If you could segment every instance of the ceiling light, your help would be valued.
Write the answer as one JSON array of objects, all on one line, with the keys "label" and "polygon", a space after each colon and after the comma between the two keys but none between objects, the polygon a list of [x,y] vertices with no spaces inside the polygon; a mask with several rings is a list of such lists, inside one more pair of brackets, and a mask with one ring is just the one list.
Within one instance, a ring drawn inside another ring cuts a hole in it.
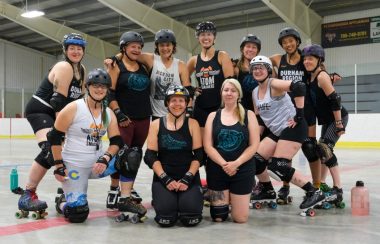
[{"label": "ceiling light", "polygon": [[43,11],[35,10],[28,10],[28,4],[27,0],[26,1],[25,10],[21,15],[22,17],[29,18],[33,18],[43,16],[45,13]]}]

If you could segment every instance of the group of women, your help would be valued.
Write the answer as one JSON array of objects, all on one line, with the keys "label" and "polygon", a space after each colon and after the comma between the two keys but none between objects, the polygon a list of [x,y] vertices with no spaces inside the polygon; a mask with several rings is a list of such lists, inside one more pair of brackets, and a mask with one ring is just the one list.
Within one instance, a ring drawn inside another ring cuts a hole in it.
[{"label": "group of women", "polygon": [[[227,52],[215,50],[216,28],[212,22],[207,21],[197,24],[196,36],[202,49],[200,54],[190,58],[187,64],[173,57],[176,50],[176,39],[172,30],[162,29],[155,34],[155,53],[141,53],[145,42],[139,33],[131,31],[124,33],[120,39],[120,53],[104,62],[108,70],[92,70],[84,83],[83,67],[80,63],[83,57],[86,42],[79,34],[70,34],[62,41],[66,60],[56,64],[28,104],[27,117],[32,126],[41,145],[41,151],[32,167],[26,192],[20,199],[18,208],[30,211],[47,208],[46,202],[37,199],[35,191],[44,174],[54,164],[56,168],[54,173],[58,181],[63,182],[64,194],[55,207],[72,222],[83,222],[87,217],[89,211],[86,197],[87,179],[112,174],[111,187],[107,200],[107,207],[144,215],[146,211],[133,187],[142,156],[142,148],[147,138],[147,148],[144,155],[144,162],[153,170],[152,203],[156,213],[155,221],[162,227],[174,226],[178,219],[185,226],[195,226],[202,221],[203,200],[201,192],[199,168],[205,166],[211,203],[210,214],[213,220],[218,222],[227,220],[230,211],[233,222],[243,223],[248,220],[250,199],[272,199],[276,197],[269,176],[285,182],[280,194],[289,192],[287,184],[291,182],[305,190],[306,194],[300,208],[310,208],[324,200],[324,195],[319,191],[320,183],[326,180],[312,170],[321,162],[329,168],[333,178],[332,196],[342,199],[342,192],[337,159],[333,152],[335,144],[344,131],[348,118],[323,64],[325,58],[323,49],[318,45],[309,45],[300,51],[301,38],[296,30],[289,28],[281,30],[278,41],[287,54],[268,57],[260,56],[261,40],[255,35],[246,35],[240,43],[241,57],[234,68]],[[301,147],[311,164],[314,186],[290,165],[292,159]],[[316,143],[315,132],[316,117],[323,127],[320,142]],[[104,151],[100,140],[107,130],[111,145]],[[258,191],[251,196],[256,174],[259,180]],[[190,77],[194,72],[198,88],[191,87]],[[34,103],[43,103],[37,110],[32,110]],[[80,99],[85,90],[87,95]]]}]

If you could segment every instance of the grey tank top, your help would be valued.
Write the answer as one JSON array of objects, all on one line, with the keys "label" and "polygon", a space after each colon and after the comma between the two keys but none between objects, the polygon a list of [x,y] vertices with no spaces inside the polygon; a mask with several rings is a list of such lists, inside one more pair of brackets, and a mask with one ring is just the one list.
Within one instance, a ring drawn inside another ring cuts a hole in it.
[{"label": "grey tank top", "polygon": [[256,87],[253,92],[253,99],[256,106],[259,112],[260,116],[266,125],[274,135],[279,136],[284,129],[288,126],[288,121],[295,116],[296,112],[295,108],[288,94],[286,93],[282,96],[272,97],[270,92],[272,87],[270,86],[272,79],[268,79],[267,88],[264,98],[260,100],[258,95],[259,87]]},{"label": "grey tank top", "polygon": [[153,116],[158,117],[164,117],[167,113],[167,109],[164,104],[165,93],[167,88],[172,84],[181,85],[181,82],[179,74],[179,59],[174,58],[172,63],[170,67],[166,68],[162,61],[160,56],[155,54],[154,57],[154,61],[152,70],[150,78],[151,80],[151,93],[150,97],[153,115]]}]

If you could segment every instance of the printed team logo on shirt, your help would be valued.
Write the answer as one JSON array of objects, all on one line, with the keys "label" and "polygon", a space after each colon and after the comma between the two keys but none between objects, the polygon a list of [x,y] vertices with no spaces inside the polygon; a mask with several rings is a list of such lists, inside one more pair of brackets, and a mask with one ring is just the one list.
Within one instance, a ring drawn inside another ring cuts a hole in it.
[{"label": "printed team logo on shirt", "polygon": [[128,78],[128,88],[132,90],[138,91],[142,91],[146,89],[147,89],[150,84],[150,80],[146,75],[140,74],[130,74]]},{"label": "printed team logo on shirt", "polygon": [[68,172],[68,177],[73,180],[78,180],[80,177],[79,172],[76,170],[72,170]]},{"label": "printed team logo on shirt", "polygon": [[168,87],[169,87],[172,82],[168,82],[162,81],[161,77],[156,77],[155,81],[155,85],[154,96],[153,94],[154,99],[160,100],[164,100],[166,91]]},{"label": "printed team logo on shirt", "polygon": [[169,135],[164,135],[161,137],[162,141],[162,146],[170,150],[175,150],[184,149],[187,145],[188,144],[184,141],[181,141],[177,140]]},{"label": "printed team logo on shirt", "polygon": [[215,87],[215,84],[214,77],[220,74],[221,71],[219,70],[212,70],[212,67],[210,66],[206,67],[202,67],[199,72],[195,74],[198,79],[199,77],[200,84],[202,89],[211,89]]},{"label": "printed team logo on shirt", "polygon": [[279,77],[284,80],[290,80],[294,82],[301,81],[303,80],[304,75],[304,71],[298,70],[281,70],[279,74]]},{"label": "printed team logo on shirt", "polygon": [[272,106],[268,103],[261,103],[260,105],[259,103],[258,110],[261,111],[269,111],[271,107]]},{"label": "printed team logo on shirt", "polygon": [[81,128],[82,133],[86,134],[87,136],[87,140],[86,145],[89,146],[94,146],[98,145],[100,139],[106,134],[106,130],[102,124],[97,125],[93,123],[91,123],[89,127],[90,128]]},{"label": "printed team logo on shirt", "polygon": [[217,148],[224,150],[222,151],[230,152],[235,150],[239,148],[242,143],[244,139],[244,134],[241,132],[235,130],[225,129],[221,129],[218,135],[218,143]]}]

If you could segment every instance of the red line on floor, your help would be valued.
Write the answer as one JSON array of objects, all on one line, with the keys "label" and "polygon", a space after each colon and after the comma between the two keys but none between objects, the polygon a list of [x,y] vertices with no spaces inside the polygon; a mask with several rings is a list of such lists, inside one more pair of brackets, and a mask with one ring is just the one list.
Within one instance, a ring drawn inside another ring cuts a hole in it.
[{"label": "red line on floor", "polygon": [[[34,231],[46,229],[50,228],[55,227],[71,224],[70,222],[66,221],[64,217],[55,217],[51,218],[43,219],[39,220],[35,220],[31,222],[20,224],[12,225],[4,227],[0,227],[0,236],[5,236],[24,233]],[[118,211],[106,211],[103,210],[99,211],[90,212],[89,216],[87,221],[93,219],[105,217],[115,217],[120,214]],[[147,203],[142,204],[148,209],[152,206],[148,203]]]}]

